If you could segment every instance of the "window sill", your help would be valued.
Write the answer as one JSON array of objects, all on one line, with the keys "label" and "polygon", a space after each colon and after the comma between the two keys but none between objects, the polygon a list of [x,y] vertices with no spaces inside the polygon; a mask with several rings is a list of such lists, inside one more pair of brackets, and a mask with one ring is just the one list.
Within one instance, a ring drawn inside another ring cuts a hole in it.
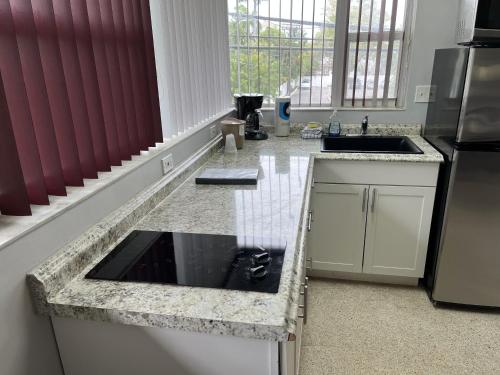
[{"label": "window sill", "polygon": [[[404,107],[392,108],[380,108],[358,107],[299,107],[295,107],[294,108],[292,104],[292,112],[296,111],[301,112],[319,112],[317,111],[331,112],[335,109],[340,112],[347,111],[375,112],[386,112],[386,111],[390,112],[392,111],[397,112],[404,111],[408,108]],[[261,107],[262,112],[274,112],[274,107]]]},{"label": "window sill", "polygon": [[[32,212],[32,216],[14,216],[0,215],[0,250],[22,237],[56,218],[72,208],[90,198],[97,193],[115,183],[153,159],[158,156],[164,154],[174,146],[182,142],[198,132],[232,112],[234,108],[228,108],[202,123],[185,131],[184,133],[169,139],[164,139],[164,143],[157,143],[155,147],[151,147],[146,151],[141,151],[141,155],[133,155],[132,160],[122,161],[122,166],[113,166],[111,172],[98,172],[98,179],[84,179],[84,187],[67,187],[67,196],[49,196],[50,205],[45,206],[37,205],[31,205]],[[86,229],[82,227],[82,231]]]}]

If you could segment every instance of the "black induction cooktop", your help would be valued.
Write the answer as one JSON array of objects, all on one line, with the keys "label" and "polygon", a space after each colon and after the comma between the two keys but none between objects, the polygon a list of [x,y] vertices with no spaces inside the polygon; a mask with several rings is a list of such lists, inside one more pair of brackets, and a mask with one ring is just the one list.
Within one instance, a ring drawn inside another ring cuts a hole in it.
[{"label": "black induction cooktop", "polygon": [[285,240],[278,238],[259,238],[239,236],[147,231],[133,231],[121,242],[85,276],[89,279],[94,279],[129,282],[141,282],[167,284],[272,293],[278,292],[286,244]]}]

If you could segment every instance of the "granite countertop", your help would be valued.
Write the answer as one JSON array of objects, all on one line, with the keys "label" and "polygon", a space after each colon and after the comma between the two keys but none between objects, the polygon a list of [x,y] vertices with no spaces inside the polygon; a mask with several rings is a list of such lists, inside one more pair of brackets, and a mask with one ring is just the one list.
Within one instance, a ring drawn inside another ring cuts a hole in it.
[{"label": "granite countertop", "polygon": [[[92,228],[73,243],[62,249],[30,273],[28,277],[35,303],[40,313],[58,316],[135,325],[174,328],[183,330],[279,341],[285,340],[295,329],[305,240],[304,219],[308,208],[313,159],[366,160],[407,162],[442,162],[442,156],[416,134],[409,136],[425,153],[421,155],[319,153],[320,140],[303,140],[296,136],[278,138],[271,135],[269,140],[264,142],[247,141],[244,148],[235,155],[224,155],[215,144],[203,154],[203,158],[189,167],[170,189],[168,181],[163,181],[142,194],[134,201]],[[282,237],[288,241],[279,290],[276,294],[140,283],[116,282],[84,279],[84,275],[108,253],[114,245],[135,229],[238,235],[248,237]],[[194,180],[199,171],[193,172],[200,167],[259,167],[259,179],[257,186],[196,185]]]}]

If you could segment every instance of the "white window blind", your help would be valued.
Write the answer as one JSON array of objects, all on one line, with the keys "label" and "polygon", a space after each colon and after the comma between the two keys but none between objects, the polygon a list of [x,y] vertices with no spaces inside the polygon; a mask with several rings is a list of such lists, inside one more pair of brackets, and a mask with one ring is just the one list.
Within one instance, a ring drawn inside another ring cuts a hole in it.
[{"label": "white window blind", "polygon": [[268,106],[277,95],[290,95],[294,106],[310,107],[327,106],[346,106],[387,107],[396,105],[400,89],[401,66],[405,56],[405,31],[409,0],[228,0],[229,39],[231,70],[231,88],[233,93],[258,92],[264,93]]},{"label": "white window blind", "polygon": [[194,127],[200,126],[221,115],[232,107],[232,102],[229,77],[230,77],[227,19],[227,0],[150,0],[158,84],[163,132],[167,138],[175,137]]},{"label": "white window blind", "polygon": [[345,91],[342,104],[346,106],[358,106],[381,107],[397,106],[398,92],[398,83],[403,53],[403,46],[405,39],[405,22],[406,0],[350,0],[346,61]]}]

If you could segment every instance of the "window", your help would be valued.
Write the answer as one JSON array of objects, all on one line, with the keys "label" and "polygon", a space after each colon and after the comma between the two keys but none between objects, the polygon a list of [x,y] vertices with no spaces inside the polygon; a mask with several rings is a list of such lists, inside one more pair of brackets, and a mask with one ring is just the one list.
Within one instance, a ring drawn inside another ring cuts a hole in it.
[{"label": "window", "polygon": [[229,74],[227,16],[227,0],[150,0],[158,85],[160,100],[160,109],[164,135],[167,139],[176,137],[215,119],[233,109],[230,90]]},{"label": "window", "polygon": [[[49,195],[60,196],[66,195],[66,186],[84,186],[84,179],[98,178],[98,172],[110,171],[112,166],[118,165],[163,140],[160,116],[149,2],[145,0],[110,1],[104,0],[34,1],[0,1],[0,121],[1,131],[0,146],[4,160],[0,164],[0,213],[11,215],[30,215],[30,204],[45,205],[50,203]],[[9,157],[5,156],[5,150],[9,150]]]},{"label": "window", "polygon": [[410,0],[228,0],[230,62],[231,66],[231,87],[233,93],[260,92],[265,95],[265,103],[270,106],[277,95],[290,95],[294,105],[304,107],[397,107],[401,104],[398,98],[402,97],[402,73],[407,51],[407,35],[406,31]]},{"label": "window", "polygon": [[65,196],[67,186],[83,186],[86,179],[97,179],[100,174],[167,139],[189,134],[233,110],[230,89],[226,0],[11,0],[0,1],[0,215],[30,215],[32,205],[49,205],[51,196]]}]

